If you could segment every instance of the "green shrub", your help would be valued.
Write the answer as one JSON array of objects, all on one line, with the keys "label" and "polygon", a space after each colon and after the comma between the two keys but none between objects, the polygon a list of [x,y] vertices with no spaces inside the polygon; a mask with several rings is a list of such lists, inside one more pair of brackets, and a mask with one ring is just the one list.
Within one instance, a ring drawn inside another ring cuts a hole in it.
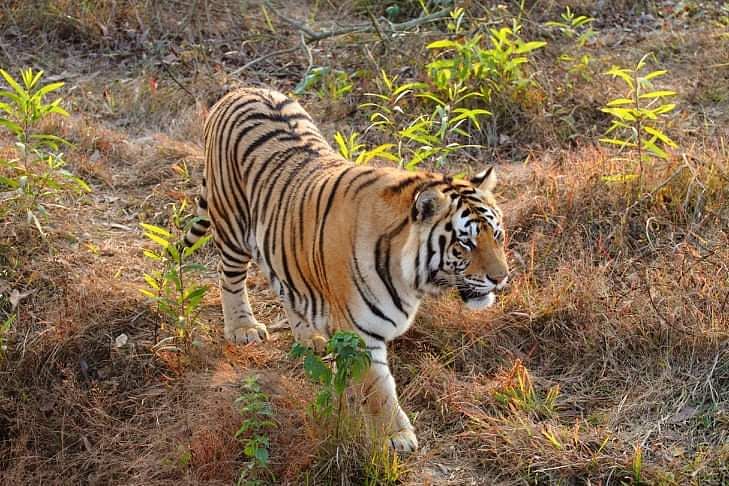
[{"label": "green shrub", "polygon": [[353,80],[357,75],[357,73],[351,75],[344,71],[330,68],[327,66],[314,67],[307,71],[301,80],[294,89],[294,94],[301,95],[312,90],[319,98],[334,101],[341,100],[343,97],[352,92],[354,85]]},{"label": "green shrub", "polygon": [[618,180],[622,181],[638,178],[640,187],[642,187],[644,162],[649,161],[651,157],[668,159],[667,148],[677,148],[677,144],[665,134],[662,128],[668,115],[675,109],[676,104],[663,101],[674,96],[676,92],[669,90],[654,89],[652,81],[666,74],[666,70],[655,70],[645,73],[647,54],[640,59],[634,68],[622,68],[614,65],[606,74],[621,80],[625,86],[625,94],[608,102],[601,110],[612,117],[612,122],[604,137],[599,140],[606,144],[617,146],[622,150],[629,149],[631,154],[635,154],[639,165],[639,173],[610,176],[607,180],[613,181]]},{"label": "green shrub", "polygon": [[[195,277],[207,268],[204,265],[190,261],[192,256],[202,248],[210,239],[210,235],[202,237],[192,247],[184,247],[182,240],[188,229],[199,219],[185,214],[186,204],[184,201],[180,206],[172,205],[172,216],[173,232],[158,226],[142,223],[141,226],[147,239],[158,247],[157,251],[144,249],[144,257],[158,264],[158,269],[143,275],[148,287],[139,289],[156,307],[158,313],[162,320],[162,331],[168,326],[173,330],[174,336],[188,351],[192,340],[192,335],[198,324],[199,307],[208,289],[207,285],[198,284]],[[155,342],[159,330],[155,327]]]},{"label": "green shrub", "polygon": [[[370,128],[381,132],[387,140],[388,159],[398,159],[402,167],[412,169],[426,162],[439,167],[445,165],[451,155],[464,149],[480,147],[483,120],[492,117],[491,123],[495,126],[499,119],[507,119],[504,115],[521,106],[528,89],[535,84],[525,67],[530,61],[531,54],[547,44],[542,41],[525,41],[519,37],[521,26],[516,20],[512,26],[489,30],[487,37],[481,34],[463,35],[437,40],[426,45],[433,59],[426,65],[425,82],[398,83],[397,77],[391,77],[383,70],[378,80],[378,92],[364,94],[371,100],[359,106],[369,111]],[[464,12],[463,8],[453,9],[448,27],[452,34],[461,34]]]},{"label": "green shrub", "polygon": [[306,375],[320,388],[311,406],[312,413],[316,418],[325,419],[333,415],[334,408],[334,398],[337,402],[336,428],[335,437],[339,438],[339,427],[342,419],[343,397],[345,391],[352,381],[359,381],[370,367],[371,357],[362,338],[355,333],[348,331],[337,331],[328,341],[326,351],[331,354],[334,361],[334,367],[315,354],[313,350],[298,343],[293,344],[291,352],[292,358],[303,358]]},{"label": "green shrub", "polygon": [[57,98],[49,102],[45,102],[46,97],[63,86],[61,82],[41,84],[43,71],[34,72],[30,67],[21,71],[21,83],[1,68],[0,73],[10,89],[0,90],[0,106],[0,125],[6,128],[15,137],[17,158],[7,160],[0,157],[0,196],[4,203],[0,212],[14,214],[24,214],[28,222],[34,224],[41,235],[45,235],[40,220],[48,215],[47,205],[65,193],[80,194],[92,190],[85,182],[64,169],[65,161],[60,147],[71,144],[61,137],[40,131],[40,123],[54,115],[69,116],[61,106],[62,98]]}]

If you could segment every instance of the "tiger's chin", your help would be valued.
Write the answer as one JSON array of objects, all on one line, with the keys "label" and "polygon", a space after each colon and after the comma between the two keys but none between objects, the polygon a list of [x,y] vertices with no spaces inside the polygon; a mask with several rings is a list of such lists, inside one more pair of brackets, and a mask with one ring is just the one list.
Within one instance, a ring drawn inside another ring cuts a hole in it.
[{"label": "tiger's chin", "polygon": [[495,296],[493,292],[487,292],[489,293],[478,296],[474,296],[462,299],[467,307],[472,310],[480,310],[485,309],[491,306],[495,303]]}]

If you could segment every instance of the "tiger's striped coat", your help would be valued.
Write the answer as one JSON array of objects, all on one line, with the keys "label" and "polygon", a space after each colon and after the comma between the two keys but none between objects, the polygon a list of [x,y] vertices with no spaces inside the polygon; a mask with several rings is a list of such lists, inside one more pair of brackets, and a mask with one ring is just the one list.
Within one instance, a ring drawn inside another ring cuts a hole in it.
[{"label": "tiger's striped coat", "polygon": [[493,304],[495,291],[504,287],[508,272],[503,247],[502,217],[491,192],[496,178],[491,168],[468,180],[457,180],[437,174],[353,165],[334,151],[324,139],[310,117],[298,103],[275,91],[247,88],[227,94],[210,111],[204,130],[206,159],[198,210],[203,219],[194,225],[185,240],[189,246],[210,228],[222,259],[221,281],[225,337],[235,343],[259,342],[267,338],[266,326],[254,319],[245,285],[249,262],[254,260],[266,275],[274,291],[280,296],[296,340],[320,350],[330,335],[340,328],[359,332],[372,355],[372,365],[363,385],[363,402],[369,415],[398,451],[412,451],[418,446],[412,425],[398,402],[394,380],[388,367],[386,344],[409,329],[423,296],[455,287],[466,304],[477,309]]}]

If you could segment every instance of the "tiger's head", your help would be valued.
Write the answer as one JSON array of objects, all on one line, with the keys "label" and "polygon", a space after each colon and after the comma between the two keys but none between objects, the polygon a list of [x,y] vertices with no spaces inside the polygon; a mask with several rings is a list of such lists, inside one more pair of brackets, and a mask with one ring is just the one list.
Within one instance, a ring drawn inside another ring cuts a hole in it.
[{"label": "tiger's head", "polygon": [[419,248],[416,260],[416,288],[430,294],[437,294],[448,288],[455,288],[466,305],[473,309],[485,308],[495,303],[495,293],[506,285],[509,272],[504,247],[504,229],[502,225],[502,214],[496,203],[492,191],[496,184],[495,168],[491,167],[466,180],[453,180],[447,177],[440,183],[435,181],[421,189],[415,196],[412,205],[412,217],[418,230]]}]

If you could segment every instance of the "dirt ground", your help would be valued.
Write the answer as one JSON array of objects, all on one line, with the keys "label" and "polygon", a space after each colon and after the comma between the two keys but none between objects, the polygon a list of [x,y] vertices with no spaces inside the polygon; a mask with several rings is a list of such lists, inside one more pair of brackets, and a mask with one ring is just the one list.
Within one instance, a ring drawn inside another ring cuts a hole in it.
[{"label": "dirt ground", "polygon": [[[391,484],[593,484],[729,485],[729,6],[718,1],[537,1],[517,2],[464,1],[471,30],[522,21],[524,38],[549,42],[533,59],[534,88],[528,101],[495,124],[495,142],[442,170],[457,173],[496,163],[501,181],[496,193],[505,212],[513,277],[508,290],[492,309],[471,313],[452,295],[426,301],[412,330],[391,345],[392,366],[404,408],[412,414],[422,449],[398,462]],[[276,324],[269,342],[256,346],[232,346],[224,341],[214,251],[206,247],[196,260],[208,267],[202,279],[212,286],[203,303],[194,347],[184,355],[163,350],[153,341],[160,318],[139,291],[152,264],[141,252],[149,246],[138,223],[168,224],[170,205],[195,196],[202,169],[202,123],[209,106],[230,88],[251,84],[292,92],[311,66],[327,66],[350,74],[353,91],[336,99],[309,91],[298,97],[331,141],[335,131],[364,131],[369,122],[362,104],[381,70],[417,81],[430,56],[424,45],[445,35],[445,21],[425,23],[400,32],[368,32],[309,39],[286,19],[296,19],[317,33],[375,20],[396,4],[395,24],[418,18],[422,11],[417,1],[282,2],[273,8],[256,1],[10,1],[0,5],[0,67],[15,74],[25,65],[45,70],[46,79],[66,82],[61,94],[71,117],[54,119],[46,128],[74,143],[65,156],[70,169],[93,186],[90,195],[58,200],[45,223],[45,239],[20,215],[8,214],[0,224],[0,322],[17,313],[0,360],[0,484],[234,484],[246,460],[235,434],[243,421],[235,403],[244,378],[255,374],[270,398],[277,426],[270,432],[272,484],[377,484],[387,482],[350,443],[337,451],[306,409],[315,392],[298,361],[290,358],[291,332]],[[626,170],[629,162],[596,141],[610,124],[599,108],[621,93],[618,82],[603,74],[612,64],[631,65],[650,51],[658,68],[668,70],[660,88],[677,90],[677,109],[665,129],[679,144],[667,160],[656,160],[646,170],[644,195],[636,199],[630,186],[607,183],[601,176]],[[569,75],[558,61],[572,43],[544,26],[568,6],[594,18],[595,37],[583,47],[593,61],[583,75]],[[265,324],[281,323],[284,312],[255,268],[248,282],[254,313]],[[0,157],[13,157],[13,138],[0,134]],[[375,132],[365,133],[366,143],[382,143]],[[450,2],[423,2],[435,11]],[[23,297],[14,306],[8,297],[14,291]],[[123,333],[129,342],[114,345]]]}]

